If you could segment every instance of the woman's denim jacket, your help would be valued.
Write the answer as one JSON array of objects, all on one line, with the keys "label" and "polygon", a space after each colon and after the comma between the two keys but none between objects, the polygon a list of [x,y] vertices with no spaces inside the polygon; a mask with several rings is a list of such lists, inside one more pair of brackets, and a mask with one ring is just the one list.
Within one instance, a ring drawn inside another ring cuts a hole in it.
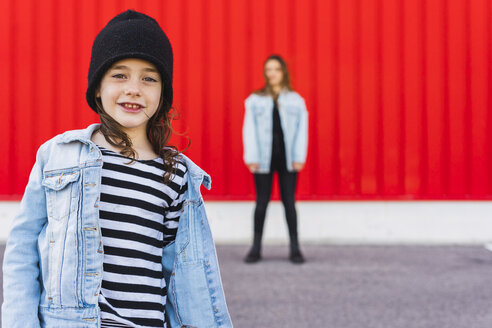
[{"label": "woman's denim jacket", "polygon": [[[69,131],[50,140],[40,147],[21,204],[19,213],[14,220],[4,257],[4,302],[2,306],[2,327],[7,328],[29,328],[42,327],[59,328],[82,327],[100,327],[98,300],[102,279],[103,255],[98,208],[101,182],[102,156],[98,148],[90,139],[93,132],[99,125],[94,124],[83,130]],[[168,288],[166,310],[170,327],[232,327],[223,291],[215,249],[200,192],[201,184],[210,189],[211,178],[190,160],[183,155],[189,174],[185,203],[175,241],[163,249],[163,265]]]},{"label": "woman's denim jacket", "polygon": [[[268,95],[251,94],[245,101],[245,113],[243,129],[244,160],[246,164],[259,163],[259,168],[257,173],[268,173],[270,169],[272,149],[273,115],[273,99]],[[308,115],[304,99],[298,93],[291,91],[284,91],[280,93],[278,100],[278,107],[283,134],[286,153],[286,163],[288,171],[293,171],[292,162],[305,163],[307,153],[308,131]]]}]

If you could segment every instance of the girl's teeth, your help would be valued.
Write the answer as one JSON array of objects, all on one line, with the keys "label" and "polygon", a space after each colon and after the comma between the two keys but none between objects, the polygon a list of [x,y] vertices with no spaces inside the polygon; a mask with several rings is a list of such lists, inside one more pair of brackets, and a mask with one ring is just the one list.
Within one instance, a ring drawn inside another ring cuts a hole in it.
[{"label": "girl's teeth", "polygon": [[128,108],[135,109],[139,108],[140,107],[139,105],[131,104],[125,104],[124,106]]}]

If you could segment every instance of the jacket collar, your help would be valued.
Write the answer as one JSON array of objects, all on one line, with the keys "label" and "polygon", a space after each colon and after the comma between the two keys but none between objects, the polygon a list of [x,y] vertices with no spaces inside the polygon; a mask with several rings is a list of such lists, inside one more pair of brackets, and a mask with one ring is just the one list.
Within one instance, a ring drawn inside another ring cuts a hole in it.
[{"label": "jacket collar", "polygon": [[69,143],[75,141],[79,141],[86,144],[90,144],[92,143],[91,138],[94,131],[100,127],[100,124],[96,123],[97,124],[92,124],[85,129],[73,130],[68,131],[62,134],[58,142],[59,143]]},{"label": "jacket collar", "polygon": [[[58,143],[68,143],[78,141],[88,145],[92,145],[91,137],[95,130],[100,127],[100,123],[92,124],[85,129],[74,130],[68,131],[64,133],[60,136]],[[188,169],[189,173],[194,181],[204,185],[207,189],[211,190],[211,178],[208,174],[192,161],[184,154],[180,154],[180,155]]]},{"label": "jacket collar", "polygon": [[180,154],[181,159],[184,161],[189,173],[195,182],[199,185],[199,184],[203,184],[206,189],[210,190],[211,188],[211,178],[208,174],[192,161],[185,155],[184,154]]}]

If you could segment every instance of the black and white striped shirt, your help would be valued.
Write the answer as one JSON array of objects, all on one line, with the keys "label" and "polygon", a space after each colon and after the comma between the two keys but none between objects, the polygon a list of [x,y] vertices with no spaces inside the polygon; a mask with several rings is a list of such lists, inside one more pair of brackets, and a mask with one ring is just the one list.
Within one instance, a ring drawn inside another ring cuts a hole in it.
[{"label": "black and white striped shirt", "polygon": [[130,164],[129,158],[100,146],[103,156],[102,179],[100,201],[100,223],[104,252],[103,276],[99,304],[101,311],[101,327],[166,327],[165,320],[166,287],[162,269],[162,248],[175,239],[187,185],[186,180],[187,168],[182,162],[178,163],[176,174],[168,185],[163,183],[164,166],[161,158],[150,160],[137,160]]}]

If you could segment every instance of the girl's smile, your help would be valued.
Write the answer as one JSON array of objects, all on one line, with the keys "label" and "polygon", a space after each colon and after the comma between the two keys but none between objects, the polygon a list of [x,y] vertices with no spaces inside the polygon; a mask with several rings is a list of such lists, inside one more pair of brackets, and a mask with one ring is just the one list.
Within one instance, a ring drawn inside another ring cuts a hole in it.
[{"label": "girl's smile", "polygon": [[144,106],[136,103],[125,102],[123,103],[119,103],[120,107],[121,106],[124,111],[132,113],[137,113],[141,111],[145,108]]}]

